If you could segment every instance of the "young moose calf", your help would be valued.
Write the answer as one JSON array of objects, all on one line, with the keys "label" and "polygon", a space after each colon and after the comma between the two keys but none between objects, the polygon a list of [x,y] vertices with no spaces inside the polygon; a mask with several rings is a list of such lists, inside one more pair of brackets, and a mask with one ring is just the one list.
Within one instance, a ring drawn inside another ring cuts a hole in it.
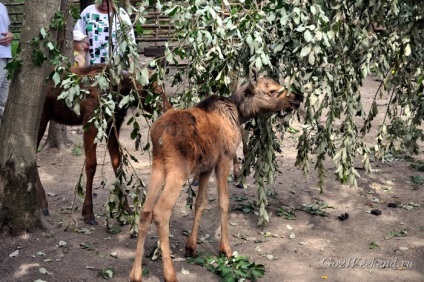
[{"label": "young moose calf", "polygon": [[288,94],[287,90],[281,93],[282,87],[276,82],[268,78],[259,78],[255,69],[250,72],[250,82],[243,86],[229,98],[222,97],[215,95],[209,97],[192,108],[183,110],[169,110],[154,123],[151,129],[151,137],[153,148],[153,160],[148,193],[140,219],[135,261],[130,274],[130,281],[142,281],[142,261],[145,237],[153,220],[156,224],[158,231],[162,253],[165,281],[177,281],[169,246],[169,222],[172,211],[184,182],[192,171],[200,172],[198,193],[195,204],[195,216],[191,233],[186,245],[186,256],[194,256],[197,245],[197,237],[201,216],[207,204],[207,184],[212,171],[215,170],[219,197],[219,206],[221,217],[221,232],[220,251],[229,257],[232,255],[228,234],[228,213],[229,199],[227,187],[227,180],[232,160],[241,141],[240,125],[249,119],[263,112],[276,112],[282,110],[293,110],[298,108],[304,97]]}]

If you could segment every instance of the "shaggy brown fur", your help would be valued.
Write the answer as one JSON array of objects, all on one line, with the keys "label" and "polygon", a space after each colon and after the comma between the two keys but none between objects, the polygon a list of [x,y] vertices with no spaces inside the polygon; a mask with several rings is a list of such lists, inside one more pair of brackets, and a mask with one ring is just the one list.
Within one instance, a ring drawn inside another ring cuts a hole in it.
[{"label": "shaggy brown fur", "polygon": [[[53,82],[49,82],[47,86],[47,92],[38,133],[37,146],[38,146],[45,132],[48,122],[52,120],[58,123],[68,125],[86,125],[89,120],[92,116],[94,110],[99,104],[99,99],[100,91],[98,87],[92,86],[80,86],[90,92],[80,103],[80,115],[77,115],[73,110],[68,108],[64,101],[56,99],[62,93],[62,88],[55,88]],[[84,131],[83,136],[84,149],[86,158],[85,165],[85,169],[87,178],[85,198],[82,211],[85,222],[93,225],[97,224],[94,217],[92,199],[92,186],[97,164],[96,151],[96,144],[93,142],[97,134],[97,130],[93,124]],[[112,165],[115,173],[121,162],[121,154],[119,148],[118,137],[112,129],[107,143]],[[125,76],[119,87],[118,92],[122,95],[128,95],[132,89],[137,89],[142,100],[146,94],[146,89],[136,82],[133,82],[129,76]],[[76,74],[82,76],[86,76],[95,75],[105,70],[106,65],[100,64],[83,67],[74,67],[70,70]],[[48,205],[44,189],[38,177],[37,185],[40,202],[44,214],[48,216]],[[118,134],[127,110],[127,108],[117,110],[114,116],[115,120],[116,132]],[[167,99],[163,89],[154,83],[151,90],[158,95],[162,95],[164,102],[164,108],[172,107]],[[144,109],[151,112],[151,108]]]},{"label": "shaggy brown fur", "polygon": [[186,256],[191,256],[195,254],[197,245],[197,237],[201,216],[207,204],[207,184],[212,171],[215,171],[219,196],[219,207],[221,218],[221,234],[220,251],[230,258],[231,250],[228,233],[228,210],[229,200],[227,182],[231,162],[241,141],[240,125],[254,116],[263,112],[272,112],[297,109],[304,98],[293,94],[279,92],[282,88],[279,84],[269,78],[259,78],[254,69],[251,73],[250,82],[242,87],[229,98],[214,95],[209,97],[192,108],[184,110],[169,110],[154,123],[151,129],[151,137],[153,148],[153,160],[148,193],[140,218],[136,255],[134,264],[129,277],[131,281],[142,281],[142,262],[145,237],[153,220],[156,224],[159,236],[164,268],[164,281],[177,281],[169,247],[169,222],[172,211],[184,182],[192,171],[199,171],[199,188],[195,204],[195,216],[191,233],[186,244]]}]

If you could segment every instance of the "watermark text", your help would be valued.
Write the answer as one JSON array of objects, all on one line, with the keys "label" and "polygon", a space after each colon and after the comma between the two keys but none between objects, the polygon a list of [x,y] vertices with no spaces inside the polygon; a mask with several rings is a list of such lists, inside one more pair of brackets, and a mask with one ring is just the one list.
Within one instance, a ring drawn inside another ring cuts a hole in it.
[{"label": "watermark text", "polygon": [[326,258],[322,260],[322,266],[328,268],[387,268],[411,268],[415,267],[415,262],[410,260],[401,260],[396,257],[392,259],[387,260],[375,258],[374,257],[369,259],[357,258],[336,259],[330,258]]}]

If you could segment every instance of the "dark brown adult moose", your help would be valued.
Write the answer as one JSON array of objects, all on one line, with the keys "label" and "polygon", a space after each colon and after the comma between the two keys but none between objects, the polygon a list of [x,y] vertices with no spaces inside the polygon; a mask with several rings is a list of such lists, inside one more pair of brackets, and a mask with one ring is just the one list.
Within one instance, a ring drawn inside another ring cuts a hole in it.
[{"label": "dark brown adult moose", "polygon": [[303,96],[299,96],[282,89],[281,85],[269,78],[259,78],[256,70],[252,69],[250,73],[250,81],[228,98],[215,95],[210,96],[192,108],[183,110],[169,110],[154,123],[151,129],[151,137],[153,148],[153,157],[149,188],[140,218],[136,253],[134,264],[129,277],[132,282],[142,281],[142,261],[145,237],[153,220],[157,226],[162,254],[165,281],[172,282],[177,281],[169,246],[169,222],[172,211],[184,182],[192,171],[199,171],[199,186],[195,204],[195,216],[191,233],[186,244],[186,256],[191,256],[195,254],[197,245],[197,237],[201,216],[207,204],[207,184],[212,171],[215,170],[219,199],[219,206],[221,218],[221,232],[220,251],[230,258],[232,254],[228,234],[228,212],[229,200],[227,182],[231,162],[241,141],[240,125],[260,113],[284,110],[290,111],[298,108],[303,100]]},{"label": "dark brown adult moose", "polygon": [[[76,126],[77,125],[82,125],[86,126],[99,104],[99,98],[101,94],[99,87],[90,85],[80,85],[89,92],[80,104],[80,115],[78,115],[65,104],[64,100],[58,100],[58,96],[62,93],[63,89],[59,87],[54,87],[53,82],[49,82],[47,86],[47,91],[38,133],[37,146],[39,145],[47,127],[48,122],[51,120],[61,124]],[[86,223],[93,225],[97,224],[94,216],[92,198],[92,187],[97,165],[95,136],[97,135],[97,130],[94,125],[89,125],[83,134],[83,142],[86,159],[85,163],[86,181],[85,199],[83,205],[82,214]],[[107,141],[107,145],[114,171],[116,172],[121,162],[121,154],[118,141],[118,135],[128,107],[117,110],[114,114],[115,124],[114,124],[116,131],[112,129],[112,123],[109,124],[108,132],[111,132]],[[129,94],[132,89],[137,91],[144,109],[151,112],[152,108],[146,107],[143,103],[147,93],[147,88],[131,78],[128,74],[125,74],[116,92],[124,96]],[[80,76],[92,76],[107,70],[105,64],[98,64],[81,67],[72,67],[71,72]],[[44,189],[39,178],[37,179],[37,189],[42,210],[45,215],[48,215],[48,205]],[[172,107],[167,99],[162,87],[158,86],[155,82],[151,86],[151,91],[162,96],[164,109]]]}]

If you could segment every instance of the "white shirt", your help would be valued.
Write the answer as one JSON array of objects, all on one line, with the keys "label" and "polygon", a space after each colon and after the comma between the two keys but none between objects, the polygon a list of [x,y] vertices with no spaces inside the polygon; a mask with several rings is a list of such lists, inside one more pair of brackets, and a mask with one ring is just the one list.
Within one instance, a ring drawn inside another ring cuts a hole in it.
[{"label": "white shirt", "polygon": [[[79,30],[89,38],[89,64],[106,63],[109,58],[108,50],[109,34],[109,25],[108,14],[103,14],[98,11],[95,5],[89,5],[81,12],[81,19],[78,20],[73,30]],[[121,25],[115,14],[112,23],[112,42],[114,46],[112,50],[116,51],[116,37],[117,31],[121,29]],[[120,8],[119,9],[120,16],[126,25],[131,25],[131,21],[129,16],[124,9]],[[132,27],[129,33],[131,39],[135,44],[135,36]]]},{"label": "white shirt", "polygon": [[[1,3],[0,4],[0,33],[8,32],[9,31],[10,21],[8,14],[7,8]],[[6,46],[0,45],[0,58],[12,58],[11,47],[11,45]],[[0,34],[1,37],[5,36]]]}]

